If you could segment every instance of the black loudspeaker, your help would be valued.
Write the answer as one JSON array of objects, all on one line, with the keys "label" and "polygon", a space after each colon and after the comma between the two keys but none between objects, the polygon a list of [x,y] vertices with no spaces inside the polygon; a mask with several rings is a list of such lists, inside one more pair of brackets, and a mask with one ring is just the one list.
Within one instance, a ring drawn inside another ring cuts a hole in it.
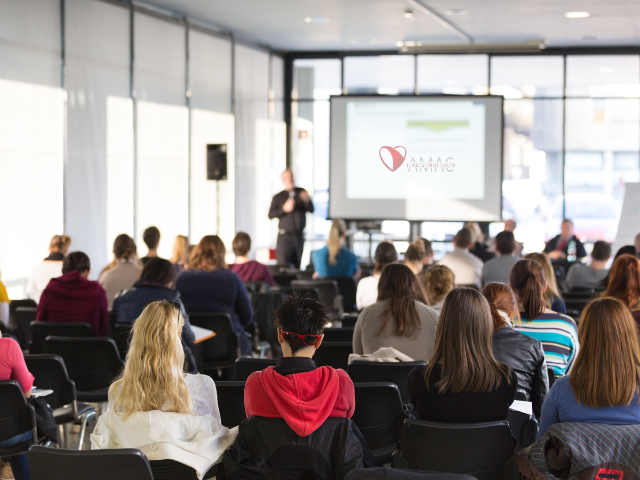
[{"label": "black loudspeaker", "polygon": [[227,180],[227,144],[207,144],[207,180]]}]

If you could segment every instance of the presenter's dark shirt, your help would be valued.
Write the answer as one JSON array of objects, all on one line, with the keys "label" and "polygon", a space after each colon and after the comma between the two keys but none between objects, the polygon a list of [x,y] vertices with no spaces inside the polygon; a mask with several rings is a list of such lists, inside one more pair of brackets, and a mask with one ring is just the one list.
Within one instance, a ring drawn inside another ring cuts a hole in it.
[{"label": "presenter's dark shirt", "polygon": [[[571,241],[575,241],[576,245],[576,258],[583,258],[587,256],[587,254],[583,244],[574,234],[573,236],[566,240],[561,251],[567,254],[568,252],[568,246]],[[560,235],[558,235],[551,240],[545,245],[544,253],[549,253],[553,251],[558,249],[562,242],[562,239]]]},{"label": "presenter's dark shirt", "polygon": [[314,213],[314,206],[311,200],[304,202],[300,197],[300,193],[306,189],[295,187],[294,192],[295,207],[293,211],[288,213],[283,211],[283,207],[285,203],[289,198],[289,191],[284,190],[280,192],[273,197],[269,212],[269,219],[279,218],[279,229],[283,230],[287,233],[301,233],[304,229],[306,225],[306,219],[305,215],[307,212]]},{"label": "presenter's dark shirt", "polygon": [[424,378],[425,366],[416,367],[408,374],[407,383],[411,403],[415,406],[417,417],[421,420],[449,423],[466,423],[485,422],[506,420],[509,408],[515,398],[518,385],[518,381],[515,372],[511,370],[510,384],[504,376],[497,389],[486,393],[474,393],[466,392],[454,394],[439,394],[435,385],[441,378],[441,365],[437,364],[434,368],[429,379],[430,388],[428,391]]}]

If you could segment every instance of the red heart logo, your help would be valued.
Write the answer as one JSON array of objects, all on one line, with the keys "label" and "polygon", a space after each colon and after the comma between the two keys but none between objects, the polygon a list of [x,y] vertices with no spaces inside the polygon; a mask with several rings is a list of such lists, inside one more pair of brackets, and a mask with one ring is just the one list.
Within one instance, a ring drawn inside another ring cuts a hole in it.
[{"label": "red heart logo", "polygon": [[[382,146],[379,152],[379,155],[383,165],[391,171],[395,171],[403,164],[406,157],[406,148],[402,146],[391,147],[389,146]],[[392,162],[392,166],[389,166],[384,159],[382,155],[382,150],[386,150],[391,156]],[[402,154],[396,149],[403,148],[404,153]]]}]

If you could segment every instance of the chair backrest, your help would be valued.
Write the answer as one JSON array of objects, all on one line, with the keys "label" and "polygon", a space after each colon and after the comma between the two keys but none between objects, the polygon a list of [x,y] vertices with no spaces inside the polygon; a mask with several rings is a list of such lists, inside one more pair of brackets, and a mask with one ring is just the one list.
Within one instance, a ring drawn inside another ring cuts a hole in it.
[{"label": "chair backrest", "polygon": [[509,409],[507,418],[512,434],[513,438],[515,438],[517,443],[515,447],[515,451],[519,451],[529,446],[535,441],[538,429],[537,421],[530,415],[517,411]]},{"label": "chair backrest", "polygon": [[297,274],[289,273],[278,273],[273,275],[274,281],[277,286],[285,287],[289,287],[293,281],[300,279],[300,275],[296,273]]},{"label": "chair backrest", "polygon": [[358,319],[359,315],[360,314],[354,313],[356,314],[350,314],[346,313],[342,316],[341,320],[342,326],[343,328],[350,327],[355,327],[355,325]]},{"label": "chair backrest", "polygon": [[89,477],[93,480],[154,480],[153,474],[146,456],[138,449],[88,450],[65,450],[46,447],[34,446],[29,449],[28,456],[31,480],[85,480]]},{"label": "chair backrest", "polygon": [[555,382],[556,378],[555,370],[550,366],[547,367],[548,373],[549,390],[552,387]]},{"label": "chair backrest", "polygon": [[27,368],[34,377],[34,384],[41,389],[51,389],[54,393],[47,395],[45,399],[52,409],[60,408],[71,403],[76,400],[76,396],[75,383],[70,380],[63,360],[60,356],[53,354],[24,355]]},{"label": "chair backrest", "polygon": [[239,356],[239,342],[237,334],[233,331],[232,322],[230,315],[225,313],[198,313],[189,313],[190,322],[194,325],[214,331],[216,333],[215,337],[202,342],[202,358],[203,362],[226,362],[233,363]]},{"label": "chair backrest", "polygon": [[247,292],[255,294],[256,293],[265,293],[269,291],[269,284],[264,281],[253,281],[249,282],[243,282],[247,291]]},{"label": "chair backrest", "polygon": [[244,407],[244,395],[245,381],[217,381],[215,382],[218,399],[218,404],[221,417],[221,422],[224,427],[232,428],[240,424],[246,417],[246,413]]},{"label": "chair backrest", "polygon": [[323,279],[327,279],[336,281],[338,286],[339,293],[343,299],[343,307],[345,312],[352,312],[357,310],[356,303],[356,284],[355,280],[351,277],[323,277]]},{"label": "chair backrest", "polygon": [[87,392],[107,388],[124,367],[124,362],[120,357],[114,340],[106,337],[95,338],[76,338],[51,336],[46,338],[45,345],[46,351],[60,356],[63,360],[70,378],[74,381],[78,392]]},{"label": "chair backrest", "polygon": [[316,351],[313,357],[313,359],[317,366],[329,366],[342,369],[346,371],[348,366],[348,358],[351,353],[353,353],[352,342],[327,342],[323,341],[320,347]]},{"label": "chair backrest", "polygon": [[37,312],[37,308],[35,307],[17,307],[13,314],[13,319],[11,324],[15,326],[17,335],[20,337],[19,342],[23,350],[29,349],[29,344],[31,341],[31,322],[36,321]]},{"label": "chair backrest", "polygon": [[277,359],[259,358],[247,358],[243,357],[236,360],[236,380],[245,382],[252,373],[263,370],[270,366],[275,366],[278,361]]},{"label": "chair backrest", "polygon": [[[153,460],[149,461],[154,480],[198,480],[198,476],[196,470],[189,466],[173,460],[164,459],[166,460]],[[203,477],[204,480],[214,477],[217,472],[219,464],[216,464],[205,473]]]},{"label": "chair backrest", "polygon": [[17,381],[13,380],[0,381],[0,442],[30,431],[35,435],[36,421],[34,408],[28,403]]},{"label": "chair backrest", "polygon": [[267,293],[258,293],[251,296],[254,303],[254,320],[257,326],[259,339],[268,342],[275,356],[281,353],[281,348],[277,338],[277,332],[274,323],[274,311],[285,301],[285,295],[281,292],[275,291],[271,291]]},{"label": "chair backrest", "polygon": [[131,331],[133,324],[123,323],[116,323],[113,327],[113,338],[115,342],[118,349],[120,355],[122,359],[125,359],[129,348]]},{"label": "chair backrest", "polygon": [[404,422],[401,440],[401,453],[411,468],[435,472],[469,474],[481,480],[504,480],[504,466],[514,453],[514,449],[509,424],[505,421],[468,424],[448,424],[409,419]]},{"label": "chair backrest", "polygon": [[324,337],[324,341],[333,342],[351,342],[353,338],[354,327],[343,327],[341,328],[327,328],[323,331]]},{"label": "chair backrest", "polygon": [[29,346],[29,352],[32,354],[40,354],[45,353],[45,341],[48,336],[71,337],[80,338],[95,337],[95,332],[91,325],[87,323],[54,323],[33,321],[31,324],[31,342]]},{"label": "chair backrest", "polygon": [[18,308],[30,308],[37,309],[37,304],[34,300],[30,299],[19,299],[17,300],[11,300],[9,307],[9,324],[12,325],[15,321],[14,317],[16,312]]},{"label": "chair backrest", "polygon": [[[416,367],[426,365],[424,361],[406,362],[380,362],[352,361],[348,367],[348,373],[354,383],[359,382],[389,382],[398,386],[403,403],[408,403],[410,400],[407,385],[407,377],[410,371]],[[324,346],[324,342],[319,349],[320,350]]]},{"label": "chair backrest", "polygon": [[334,311],[336,310],[335,305],[335,300],[339,293],[337,281],[323,278],[322,279],[310,280],[295,280],[291,282],[291,287],[295,290],[304,290],[308,288],[316,288],[318,291],[318,301],[326,307]]}]

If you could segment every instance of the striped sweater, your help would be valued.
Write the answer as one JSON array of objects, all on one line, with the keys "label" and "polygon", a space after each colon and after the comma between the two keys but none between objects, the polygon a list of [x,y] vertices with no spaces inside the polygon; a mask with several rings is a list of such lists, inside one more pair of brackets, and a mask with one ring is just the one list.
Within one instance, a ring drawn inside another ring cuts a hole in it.
[{"label": "striped sweater", "polygon": [[544,313],[532,320],[527,319],[527,314],[521,311],[521,322],[514,322],[515,330],[538,340],[542,343],[547,365],[553,368],[557,376],[565,375],[570,369],[579,350],[578,329],[574,320],[568,316],[556,313]]}]

